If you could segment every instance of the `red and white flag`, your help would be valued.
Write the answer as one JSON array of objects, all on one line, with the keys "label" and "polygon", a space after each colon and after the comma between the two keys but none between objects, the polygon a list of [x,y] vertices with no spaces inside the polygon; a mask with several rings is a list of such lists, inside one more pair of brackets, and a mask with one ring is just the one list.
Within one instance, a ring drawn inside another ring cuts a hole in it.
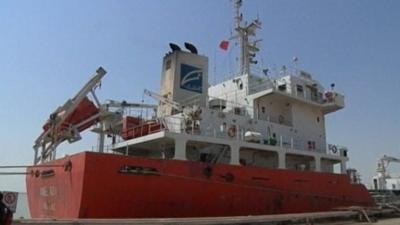
[{"label": "red and white flag", "polygon": [[229,45],[229,41],[225,40],[221,41],[221,42],[219,46],[220,48],[226,51],[227,49],[228,51]]}]

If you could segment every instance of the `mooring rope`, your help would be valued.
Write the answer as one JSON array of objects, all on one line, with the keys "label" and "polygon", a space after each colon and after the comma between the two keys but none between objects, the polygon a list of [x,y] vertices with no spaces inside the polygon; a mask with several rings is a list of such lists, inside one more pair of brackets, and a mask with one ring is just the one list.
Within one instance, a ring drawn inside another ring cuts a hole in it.
[{"label": "mooring rope", "polygon": [[27,175],[32,173],[22,172],[0,172],[0,176],[3,175]]},{"label": "mooring rope", "polygon": [[0,169],[7,169],[18,168],[22,168],[35,167],[33,168],[40,167],[38,168],[43,167],[63,167],[66,165],[17,165],[15,166],[0,166]]},{"label": "mooring rope", "polygon": [[[0,166],[0,169],[6,169],[4,170],[11,169],[17,169],[34,168],[50,168],[59,167],[63,167],[66,165],[15,165],[11,166]],[[19,172],[12,171],[8,172],[0,172],[0,176],[3,175],[28,175],[33,173],[31,172]]]}]

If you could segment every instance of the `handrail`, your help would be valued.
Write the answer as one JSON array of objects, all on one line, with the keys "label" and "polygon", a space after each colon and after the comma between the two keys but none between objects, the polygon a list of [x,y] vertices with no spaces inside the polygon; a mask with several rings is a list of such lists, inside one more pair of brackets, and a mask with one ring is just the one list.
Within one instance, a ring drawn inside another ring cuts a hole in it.
[{"label": "handrail", "polygon": [[[146,123],[142,123],[131,128],[123,132],[122,134],[128,136],[132,136],[127,139],[133,139],[139,137],[145,136],[162,131],[167,130],[172,133],[184,133],[192,135],[198,135],[208,137],[221,138],[229,140],[235,140],[245,141],[244,132],[238,130],[236,135],[232,137],[228,135],[228,129],[222,130],[215,128],[207,132],[200,132],[193,126],[190,127],[190,129],[185,129],[183,125],[184,119],[179,117],[168,117],[170,118],[174,118],[179,120],[181,122],[173,122],[170,120],[167,121],[163,118],[159,118],[157,122],[157,120],[153,120]],[[275,138],[277,144],[268,144],[275,146],[285,149],[308,151],[328,153],[328,144],[325,146],[317,146],[310,148],[307,140],[299,139],[295,138],[291,136],[286,136],[280,135]],[[260,144],[264,144],[270,138],[263,136],[260,140]],[[339,149],[345,149],[344,146],[335,145]],[[175,127],[180,127],[180,129],[168,129],[168,127],[174,128]],[[336,155],[343,156],[342,150]],[[122,142],[127,140],[124,139],[116,143]],[[160,121],[164,120],[164,122]]]},{"label": "handrail", "polygon": [[[151,120],[153,121],[147,121],[138,125],[132,127],[122,132],[122,135],[129,135],[131,132],[133,136],[132,138],[140,137],[143,136],[161,131],[162,130],[166,129],[166,127],[160,122],[156,120]],[[140,130],[140,135],[136,135],[135,133],[139,128]],[[151,129],[156,127],[156,128],[159,127],[158,129],[154,130]]]}]

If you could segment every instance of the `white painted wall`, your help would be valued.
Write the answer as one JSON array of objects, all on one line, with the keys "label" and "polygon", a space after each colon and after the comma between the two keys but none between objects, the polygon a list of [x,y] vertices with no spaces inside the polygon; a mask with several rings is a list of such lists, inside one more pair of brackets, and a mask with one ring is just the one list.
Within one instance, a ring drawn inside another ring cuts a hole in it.
[{"label": "white painted wall", "polygon": [[400,190],[400,178],[388,178],[390,179],[386,179],[386,189],[391,190]]}]

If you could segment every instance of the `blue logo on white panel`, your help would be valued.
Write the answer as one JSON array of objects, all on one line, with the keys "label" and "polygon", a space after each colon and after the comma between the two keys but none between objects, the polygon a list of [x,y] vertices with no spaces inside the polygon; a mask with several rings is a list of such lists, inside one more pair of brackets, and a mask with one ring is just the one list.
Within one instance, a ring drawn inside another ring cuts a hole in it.
[{"label": "blue logo on white panel", "polygon": [[181,73],[180,86],[181,88],[186,90],[195,92],[202,93],[202,78],[203,74],[201,68],[199,68],[189,65],[185,64],[181,64]]}]

